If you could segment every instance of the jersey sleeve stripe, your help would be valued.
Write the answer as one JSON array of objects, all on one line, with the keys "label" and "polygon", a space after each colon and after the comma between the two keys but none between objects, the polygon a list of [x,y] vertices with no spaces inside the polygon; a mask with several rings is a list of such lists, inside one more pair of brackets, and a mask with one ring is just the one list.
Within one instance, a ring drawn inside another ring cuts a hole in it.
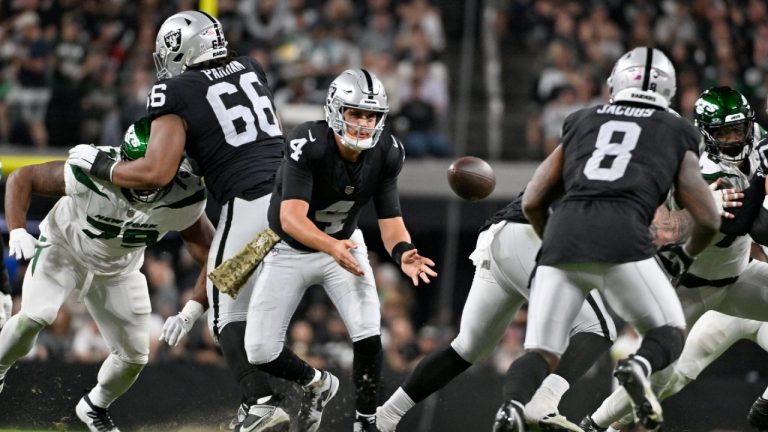
[{"label": "jersey sleeve stripe", "polygon": [[106,194],[99,190],[95,183],[92,180],[81,168],[71,165],[70,166],[76,180],[99,195],[100,195],[108,199],[110,198]]},{"label": "jersey sleeve stripe", "polygon": [[[37,264],[39,260],[39,257],[42,251],[42,247],[37,247],[34,254],[31,265],[31,275],[34,275],[35,270]],[[45,236],[41,234],[39,237],[39,241],[43,242],[47,241]]]},{"label": "jersey sleeve stripe", "polygon": [[206,199],[207,195],[205,188],[199,190],[194,194],[173,203],[157,207],[155,208],[164,208],[177,209],[189,206],[197,203]]}]

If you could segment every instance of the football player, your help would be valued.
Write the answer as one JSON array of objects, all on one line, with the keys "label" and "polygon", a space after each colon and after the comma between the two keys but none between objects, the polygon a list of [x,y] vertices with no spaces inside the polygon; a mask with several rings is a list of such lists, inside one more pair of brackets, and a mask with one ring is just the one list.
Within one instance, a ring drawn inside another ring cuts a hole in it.
[{"label": "football player", "polygon": [[[157,35],[154,56],[158,81],[151,89],[147,103],[152,132],[145,158],[130,162],[118,161],[90,146],[82,145],[71,149],[68,162],[102,179],[126,188],[147,188],[167,184],[185,153],[194,161],[205,181],[208,192],[223,206],[207,265],[209,272],[237,252],[267,226],[267,212],[276,172],[283,153],[283,136],[264,70],[256,61],[228,50],[221,23],[206,13],[198,11],[184,11],[171,16],[161,26]],[[249,300],[258,269],[235,299],[222,294],[209,281],[207,286],[210,309],[208,324],[241,388],[242,402],[230,427],[235,428],[250,410],[253,414],[249,430],[259,431],[281,430],[288,427],[289,417],[281,408],[274,406],[273,393],[265,374],[249,363],[243,345]],[[187,332],[205,309],[201,304],[190,300],[179,314],[167,322],[171,345]]]},{"label": "football player", "polygon": [[405,152],[401,142],[383,130],[389,108],[383,83],[374,75],[365,69],[349,69],[337,76],[328,89],[325,105],[325,120],[305,123],[295,128],[289,135],[269,210],[269,226],[282,239],[265,258],[251,301],[248,316],[245,347],[250,361],[271,374],[300,384],[305,391],[296,425],[296,430],[314,432],[319,428],[323,409],[338,390],[339,380],[327,371],[316,370],[299,358],[284,344],[286,329],[307,287],[313,284],[323,285],[345,323],[353,343],[353,379],[356,389],[354,431],[375,431],[375,413],[382,362],[382,349],[380,337],[380,304],[364,238],[357,226],[358,218],[363,207],[372,199],[377,213],[383,244],[413,284],[428,283],[435,275],[433,261],[418,254],[402,218],[396,179],[403,165]]},{"label": "football player", "polygon": [[[79,297],[85,304],[111,351],[98,373],[97,385],[78,401],[76,415],[93,432],[118,431],[110,415],[109,405],[130,388],[148,360],[151,305],[145,276],[140,272],[146,247],[159,241],[169,231],[179,231],[191,255],[204,267],[214,230],[205,214],[206,192],[200,178],[181,168],[167,185],[154,189],[125,189],[88,174],[77,167],[57,161],[20,168],[11,174],[6,184],[5,213],[10,233],[10,255],[20,259],[32,259],[25,274],[20,311],[10,319],[0,332],[0,391],[6,374],[15,361],[28,353],[33,346],[40,331],[55,320],[62,303],[73,290],[79,290]],[[142,120],[129,127],[118,153],[115,148],[102,148],[116,159],[129,160],[144,157],[147,143],[148,121]],[[62,196],[40,225],[40,238],[35,238],[26,231],[26,214],[32,195]],[[201,271],[195,290],[198,298],[203,297],[205,272]]]},{"label": "football player", "polygon": [[[768,341],[763,321],[768,321],[765,300],[767,294],[768,266],[765,262],[751,259],[752,238],[744,233],[720,233],[711,246],[705,249],[678,283],[686,289],[677,290],[688,322],[693,324],[678,362],[671,368],[653,377],[654,385],[661,399],[674,395],[696,378],[710,364],[739,339],[753,340],[768,349]],[[760,166],[761,141],[765,136],[765,130],[754,121],[754,112],[744,96],[729,87],[714,87],[703,92],[695,104],[695,122],[704,137],[705,146],[699,161],[703,178],[722,190],[714,190],[716,201],[722,202],[721,213],[730,218],[735,216],[725,212],[726,206],[737,205],[749,183],[749,178],[754,175]],[[581,427],[589,431],[601,431],[628,412],[628,402],[624,394],[615,391],[593,414],[582,421]],[[684,211],[673,211],[665,217],[673,221],[672,226],[680,227],[671,241],[679,242],[685,239],[691,217]],[[768,404],[759,397],[750,413],[750,421],[757,426],[768,427]],[[630,422],[631,418],[626,418],[615,426],[620,427]]]},{"label": "football player", "polygon": [[[535,265],[535,257],[541,243],[521,211],[522,192],[514,201],[491,217],[481,229],[476,248],[470,257],[476,266],[475,275],[462,314],[459,334],[448,347],[426,356],[398,389],[377,411],[378,428],[384,432],[394,431],[401,418],[417,403],[442,388],[472,365],[490,355],[519,308],[529,298],[528,282]],[[548,427],[581,432],[577,426],[558,413],[557,405],[569,386],[584,374],[599,356],[609,349],[616,336],[615,324],[605,309],[601,296],[597,291],[592,291],[587,296],[570,331],[570,342],[563,360],[554,373],[547,377],[535,395],[518,393],[523,389],[505,386],[504,398],[517,408],[504,407],[496,421],[523,431],[523,423],[530,423],[538,427]],[[510,368],[511,382],[516,380],[517,368]],[[524,410],[525,418],[519,417],[518,408],[527,403]]]},{"label": "football player", "polygon": [[[587,292],[596,287],[620,317],[633,326],[644,336],[641,346],[633,356],[618,363],[614,375],[629,395],[639,423],[650,430],[663,422],[661,407],[651,389],[649,379],[651,373],[665,368],[679,356],[683,346],[685,323],[682,307],[669,280],[654,259],[655,251],[648,229],[656,210],[674,185],[675,197],[694,218],[691,238],[683,245],[674,247],[672,257],[681,274],[712,240],[720,225],[720,216],[709,190],[698,170],[699,132],[684,120],[666,111],[675,91],[675,72],[671,62],[661,51],[647,47],[638,47],[626,53],[617,61],[608,80],[611,103],[580,110],[569,116],[564,123],[561,144],[537,169],[523,196],[523,210],[535,231],[543,240],[536,273],[532,283],[525,346],[528,352],[517,361],[525,362],[528,375],[537,379],[521,380],[520,386],[538,386],[548,371],[553,371],[568,343],[569,331]],[[550,215],[550,205],[561,196],[560,201]]]}]

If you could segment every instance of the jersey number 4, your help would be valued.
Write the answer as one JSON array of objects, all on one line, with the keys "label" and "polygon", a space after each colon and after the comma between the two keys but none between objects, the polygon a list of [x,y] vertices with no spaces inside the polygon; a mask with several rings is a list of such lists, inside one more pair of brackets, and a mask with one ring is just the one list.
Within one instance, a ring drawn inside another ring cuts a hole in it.
[{"label": "jersey number 4", "polygon": [[602,181],[614,181],[623,177],[632,156],[632,152],[635,148],[639,139],[641,128],[637,123],[632,122],[611,120],[605,123],[600,127],[596,141],[596,147],[591,156],[586,163],[583,172],[588,179]]},{"label": "jersey number 4", "polygon": [[[241,75],[239,79],[239,86],[229,82],[220,82],[210,86],[207,91],[206,97],[220,125],[226,141],[230,145],[236,147],[256,141],[260,131],[271,137],[281,135],[282,131],[278,123],[273,104],[269,96],[259,94],[257,89],[264,87],[255,72],[248,72]],[[153,86],[148,102],[153,107],[160,107],[165,104],[166,98],[163,92],[167,87],[164,83]],[[250,107],[240,104],[229,107],[225,106],[223,99],[224,95],[230,96],[243,92],[250,102]],[[242,126],[239,132],[236,125],[238,121]]]}]

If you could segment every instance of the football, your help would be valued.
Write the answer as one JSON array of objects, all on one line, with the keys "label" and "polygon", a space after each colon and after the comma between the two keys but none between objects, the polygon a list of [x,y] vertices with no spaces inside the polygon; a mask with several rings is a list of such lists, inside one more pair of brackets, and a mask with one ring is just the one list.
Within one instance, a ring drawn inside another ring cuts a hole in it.
[{"label": "football", "polygon": [[456,160],[449,166],[447,176],[448,182],[453,191],[460,197],[469,201],[477,201],[489,196],[494,189],[496,182],[495,175],[490,165],[482,159],[471,156],[465,156]]}]

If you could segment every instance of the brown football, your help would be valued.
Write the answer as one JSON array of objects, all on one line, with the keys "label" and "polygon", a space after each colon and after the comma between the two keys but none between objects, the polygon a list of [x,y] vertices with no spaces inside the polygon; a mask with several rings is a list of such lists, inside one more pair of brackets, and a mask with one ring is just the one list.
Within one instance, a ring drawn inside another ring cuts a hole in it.
[{"label": "brown football", "polygon": [[473,201],[477,201],[489,196],[494,189],[496,182],[495,175],[490,165],[482,159],[471,156],[464,156],[454,161],[450,166],[447,174],[448,182],[454,192],[460,197],[466,200]]}]

